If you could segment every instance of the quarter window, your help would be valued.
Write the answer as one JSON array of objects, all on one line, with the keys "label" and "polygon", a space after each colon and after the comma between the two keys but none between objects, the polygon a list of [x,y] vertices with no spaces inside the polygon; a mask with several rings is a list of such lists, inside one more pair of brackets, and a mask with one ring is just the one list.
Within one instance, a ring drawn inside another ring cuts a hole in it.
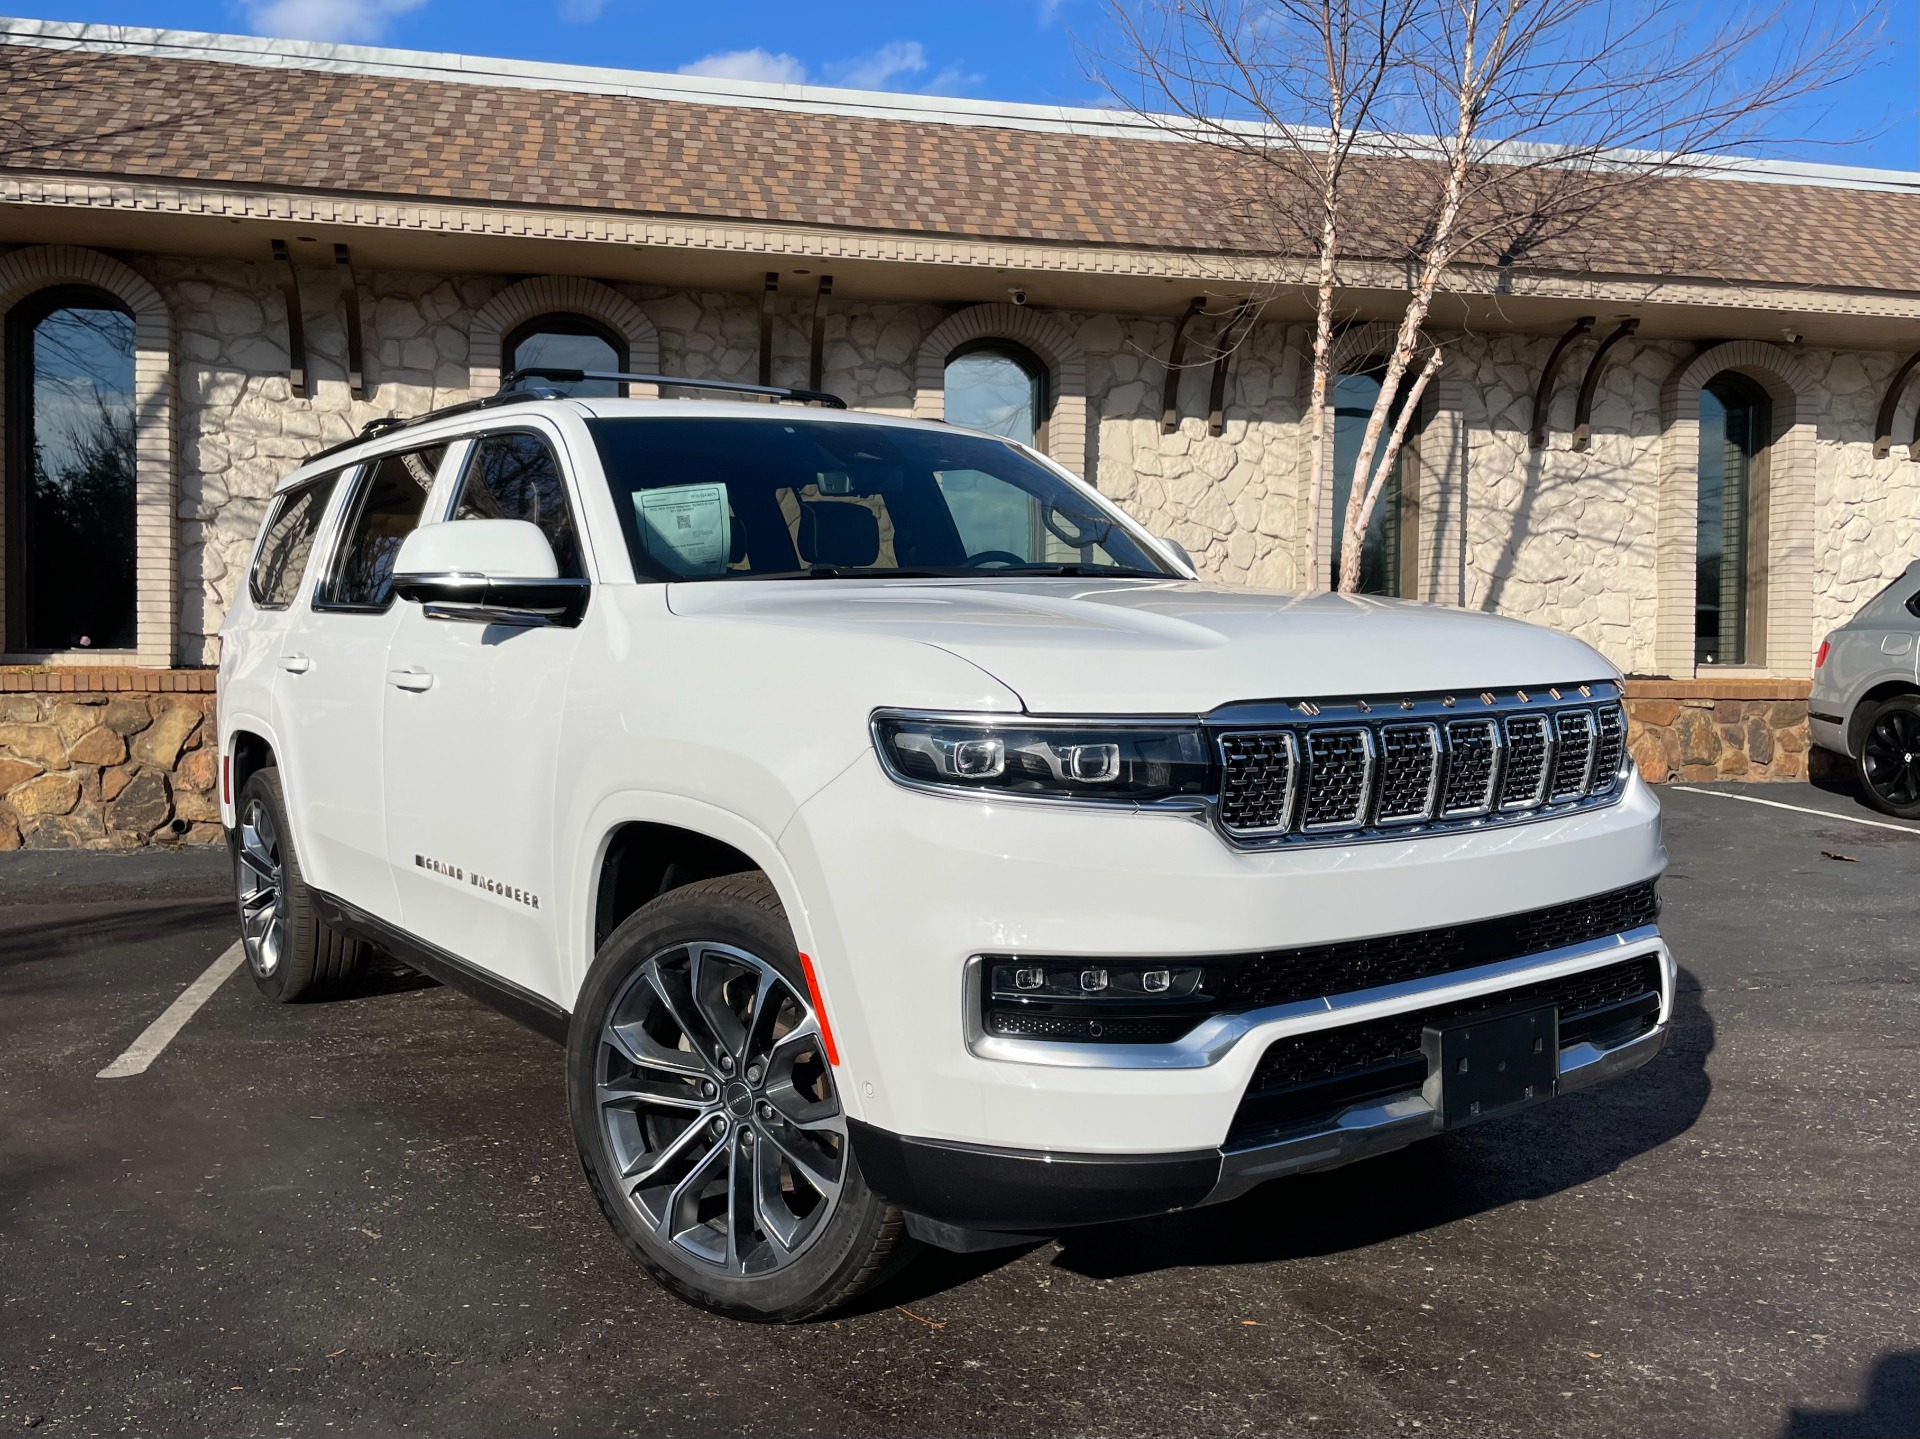
[{"label": "quarter window", "polygon": [[41,291],[14,308],[6,322],[7,552],[7,648],[26,652],[133,647],[136,639],[135,330],[133,317],[121,301],[103,290],[71,286]]},{"label": "quarter window", "polygon": [[393,566],[402,542],[419,524],[434,477],[447,449],[444,445],[383,456],[364,475],[338,549],[322,603],[326,607],[382,611],[391,603]]},{"label": "quarter window", "polygon": [[250,579],[250,594],[256,606],[279,610],[290,605],[297,594],[322,519],[338,478],[335,473],[281,493],[264,531]]},{"label": "quarter window", "polygon": [[523,432],[486,434],[475,441],[452,519],[511,519],[528,521],[541,528],[552,548],[560,577],[584,578],[577,531],[562,472],[555,453],[540,436]]}]

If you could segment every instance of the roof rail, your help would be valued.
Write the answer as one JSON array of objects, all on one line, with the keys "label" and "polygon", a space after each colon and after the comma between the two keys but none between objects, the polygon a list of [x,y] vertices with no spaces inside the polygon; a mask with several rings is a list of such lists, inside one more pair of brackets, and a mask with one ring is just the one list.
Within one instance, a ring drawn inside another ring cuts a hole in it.
[{"label": "roof rail", "polygon": [[519,391],[520,382],[531,379],[574,384],[590,381],[652,384],[660,387],[698,389],[769,396],[779,400],[816,404],[843,410],[848,408],[844,399],[830,392],[725,381],[648,374],[549,367],[528,367],[515,370],[505,377],[497,399]]},{"label": "roof rail", "polygon": [[441,407],[410,417],[388,416],[375,418],[366,422],[355,437],[319,451],[302,463],[308,464],[387,434],[450,416],[496,407],[502,405],[542,399],[567,398],[558,390],[529,387],[474,400],[465,401]]}]

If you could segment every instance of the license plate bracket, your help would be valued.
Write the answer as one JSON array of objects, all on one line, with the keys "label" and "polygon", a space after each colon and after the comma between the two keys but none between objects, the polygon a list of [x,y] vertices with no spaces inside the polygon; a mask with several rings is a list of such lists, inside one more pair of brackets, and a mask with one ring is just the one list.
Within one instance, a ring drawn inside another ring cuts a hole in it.
[{"label": "license plate bracket", "polygon": [[1433,1109],[1436,1128],[1452,1129],[1513,1113],[1553,1097],[1557,1092],[1559,1050],[1557,1005],[1509,1007],[1485,1012],[1455,1022],[1425,1027],[1422,1045],[1430,1066],[1424,1092]]}]

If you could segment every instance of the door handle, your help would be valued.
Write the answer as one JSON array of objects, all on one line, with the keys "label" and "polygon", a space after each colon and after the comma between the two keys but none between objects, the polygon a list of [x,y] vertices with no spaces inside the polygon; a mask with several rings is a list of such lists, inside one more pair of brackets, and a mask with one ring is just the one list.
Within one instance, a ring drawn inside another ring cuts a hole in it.
[{"label": "door handle", "polygon": [[389,670],[389,680],[395,687],[412,692],[424,692],[432,687],[435,678],[429,673],[415,669]]},{"label": "door handle", "polygon": [[302,654],[290,654],[280,657],[280,664],[283,670],[290,673],[298,674],[307,672],[311,667],[310,658]]}]

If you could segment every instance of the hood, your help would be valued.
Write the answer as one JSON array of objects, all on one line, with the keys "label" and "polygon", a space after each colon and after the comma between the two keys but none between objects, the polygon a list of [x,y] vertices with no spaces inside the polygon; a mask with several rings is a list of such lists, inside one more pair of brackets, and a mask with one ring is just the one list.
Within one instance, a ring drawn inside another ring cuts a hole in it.
[{"label": "hood", "polygon": [[1233,701],[1318,698],[1551,685],[1617,677],[1614,668],[1588,645],[1561,633],[1497,616],[1369,596],[1280,594],[1186,582],[1034,578],[1017,580],[727,581],[672,586],[668,603],[676,614],[917,640],[965,658],[1016,692],[1030,713],[1197,714]]}]

